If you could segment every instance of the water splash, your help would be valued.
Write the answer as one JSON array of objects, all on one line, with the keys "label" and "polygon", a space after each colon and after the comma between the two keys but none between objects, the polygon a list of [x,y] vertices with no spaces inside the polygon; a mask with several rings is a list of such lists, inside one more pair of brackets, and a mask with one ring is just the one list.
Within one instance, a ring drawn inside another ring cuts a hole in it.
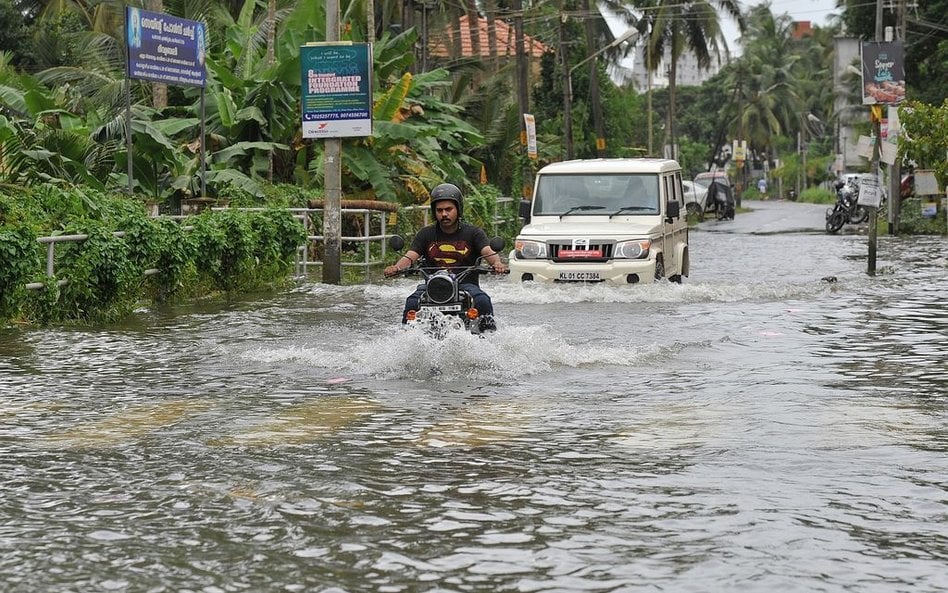
[{"label": "water splash", "polygon": [[553,328],[546,326],[506,326],[491,334],[481,337],[462,330],[451,330],[442,341],[435,339],[419,331],[397,328],[385,336],[355,336],[345,347],[329,349],[314,345],[256,348],[240,354],[247,360],[266,363],[296,363],[325,370],[328,375],[353,374],[364,377],[424,380],[434,378],[488,378],[500,381],[511,381],[523,377],[546,373],[554,369],[602,366],[620,366],[633,367],[672,356],[683,348],[682,343],[665,346],[654,344],[644,346],[640,343],[571,344]]}]

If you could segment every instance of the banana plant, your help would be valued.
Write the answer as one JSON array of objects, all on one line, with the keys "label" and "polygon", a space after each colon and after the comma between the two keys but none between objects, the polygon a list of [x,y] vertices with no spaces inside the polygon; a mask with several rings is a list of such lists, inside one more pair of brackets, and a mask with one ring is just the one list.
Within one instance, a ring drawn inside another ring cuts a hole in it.
[{"label": "banana plant", "polygon": [[[461,118],[461,108],[440,98],[449,94],[452,86],[451,74],[443,68],[413,75],[405,71],[413,59],[411,49],[417,40],[417,33],[412,29],[395,36],[386,34],[375,44],[376,86],[373,114],[374,136],[347,142],[343,148],[344,191],[380,200],[409,204],[427,200],[427,189],[447,179],[461,184],[471,170],[478,171],[480,163],[467,155],[471,150],[484,144],[483,136]],[[317,158],[311,164],[310,170],[321,165],[321,160]]]}]

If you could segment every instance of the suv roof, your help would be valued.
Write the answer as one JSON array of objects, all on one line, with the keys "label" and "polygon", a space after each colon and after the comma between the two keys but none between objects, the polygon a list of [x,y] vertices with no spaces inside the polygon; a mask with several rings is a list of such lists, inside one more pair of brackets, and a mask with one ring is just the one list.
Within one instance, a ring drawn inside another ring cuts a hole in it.
[{"label": "suv roof", "polygon": [[557,174],[574,173],[658,173],[669,171],[676,171],[682,169],[676,160],[651,158],[603,158],[601,159],[587,159],[575,160],[553,163],[545,166],[538,172],[546,174],[551,173]]}]

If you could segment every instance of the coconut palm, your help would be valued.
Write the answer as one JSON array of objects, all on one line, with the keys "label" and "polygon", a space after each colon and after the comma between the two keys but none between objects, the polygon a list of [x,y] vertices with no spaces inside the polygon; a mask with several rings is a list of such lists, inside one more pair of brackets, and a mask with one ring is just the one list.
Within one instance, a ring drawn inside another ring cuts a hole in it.
[{"label": "coconut palm", "polygon": [[740,105],[737,123],[740,139],[746,139],[752,152],[767,154],[772,152],[773,140],[780,135],[793,136],[798,129],[805,106],[800,93],[800,84],[795,75],[796,65],[800,57],[793,47],[791,34],[792,20],[786,14],[775,18],[766,5],[753,8],[748,18],[748,27],[744,52],[731,83],[739,88],[738,99]]},{"label": "coconut palm", "polygon": [[637,26],[649,47],[651,60],[647,65],[648,70],[656,71],[667,54],[669,61],[669,84],[668,137],[673,147],[676,142],[675,122],[676,114],[676,85],[678,60],[687,51],[693,53],[700,67],[710,67],[712,56],[719,61],[728,57],[728,46],[722,31],[719,14],[724,13],[734,18],[740,31],[746,30],[745,20],[737,0],[688,0],[684,2],[660,0],[636,0],[632,5],[643,13]]}]

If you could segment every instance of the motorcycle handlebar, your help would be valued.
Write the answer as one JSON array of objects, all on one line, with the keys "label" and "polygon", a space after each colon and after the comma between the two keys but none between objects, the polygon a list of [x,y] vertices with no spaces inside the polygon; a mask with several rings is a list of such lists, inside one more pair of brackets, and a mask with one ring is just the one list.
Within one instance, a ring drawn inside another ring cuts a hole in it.
[{"label": "motorcycle handlebar", "polygon": [[[423,265],[423,261],[419,260],[409,267],[395,272],[392,276],[399,276],[422,275],[426,278],[443,268],[432,266],[427,266]],[[509,269],[502,272],[495,272],[492,267],[485,267],[481,264],[485,263],[482,255],[475,265],[459,269],[455,272],[455,276],[460,277],[470,273],[483,274],[509,274]]]}]

